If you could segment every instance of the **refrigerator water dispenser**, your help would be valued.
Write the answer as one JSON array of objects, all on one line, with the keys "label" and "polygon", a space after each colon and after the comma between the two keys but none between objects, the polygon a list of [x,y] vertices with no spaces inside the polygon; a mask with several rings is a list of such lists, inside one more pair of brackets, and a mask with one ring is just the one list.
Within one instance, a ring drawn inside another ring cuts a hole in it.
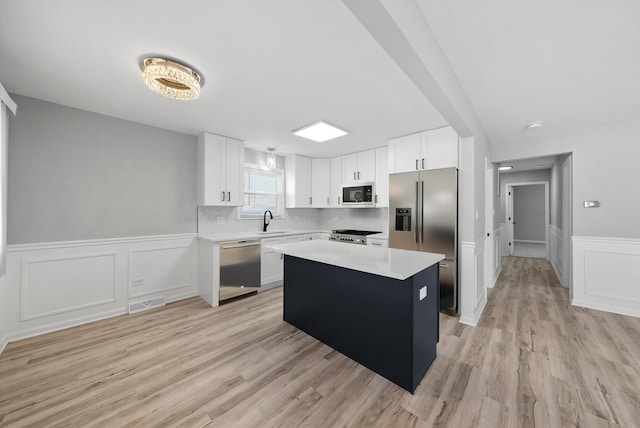
[{"label": "refrigerator water dispenser", "polygon": [[411,208],[396,208],[395,211],[395,231],[411,231]]}]

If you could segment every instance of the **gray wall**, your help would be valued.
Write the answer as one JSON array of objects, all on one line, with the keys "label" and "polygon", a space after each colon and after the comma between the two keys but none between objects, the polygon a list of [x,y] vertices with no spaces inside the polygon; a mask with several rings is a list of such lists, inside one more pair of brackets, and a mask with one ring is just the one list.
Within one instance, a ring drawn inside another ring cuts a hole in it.
[{"label": "gray wall", "polygon": [[[637,214],[640,210],[640,198],[634,196],[633,184],[637,181],[637,164],[640,157],[640,118],[597,125],[562,133],[542,134],[525,139],[505,142],[492,148],[492,161],[499,162],[506,160],[542,156],[563,153],[572,153],[573,221],[573,236],[582,236],[640,238],[640,223],[637,219]],[[601,208],[584,208],[582,204],[586,200],[597,200],[601,202]]]},{"label": "gray wall", "polygon": [[8,161],[8,243],[13,244],[154,235],[196,232],[196,137],[135,123],[17,95],[11,95],[19,107],[17,116],[10,118]]},{"label": "gray wall", "polygon": [[562,229],[562,199],[566,192],[562,187],[562,165],[570,155],[560,155],[554,164],[551,169],[550,196],[550,224]]},{"label": "gray wall", "polygon": [[514,226],[514,240],[535,241],[546,242],[545,217],[545,185],[513,186],[513,204],[515,225]]},{"label": "gray wall", "polygon": [[516,183],[526,183],[535,182],[550,181],[551,174],[549,169],[544,170],[540,170],[506,173],[499,173],[500,187],[500,192],[498,212],[496,213],[499,223],[505,223],[506,202],[505,185]]}]

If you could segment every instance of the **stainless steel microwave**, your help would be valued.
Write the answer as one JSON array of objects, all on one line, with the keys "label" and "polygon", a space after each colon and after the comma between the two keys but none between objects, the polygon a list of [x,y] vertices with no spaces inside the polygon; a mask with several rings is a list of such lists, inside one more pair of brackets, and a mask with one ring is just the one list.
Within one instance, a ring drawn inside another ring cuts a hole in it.
[{"label": "stainless steel microwave", "polygon": [[371,183],[364,184],[343,186],[342,195],[342,201],[343,205],[351,205],[372,206],[374,202],[374,185]]}]

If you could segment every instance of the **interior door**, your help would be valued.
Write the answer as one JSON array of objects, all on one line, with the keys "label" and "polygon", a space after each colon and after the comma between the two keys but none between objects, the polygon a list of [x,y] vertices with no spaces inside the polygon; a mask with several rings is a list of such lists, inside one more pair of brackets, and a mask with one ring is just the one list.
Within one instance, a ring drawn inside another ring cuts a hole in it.
[{"label": "interior door", "polygon": [[506,203],[506,207],[507,211],[506,215],[507,231],[507,253],[510,257],[513,253],[514,247],[513,243],[514,231],[513,203],[513,186],[507,186]]}]

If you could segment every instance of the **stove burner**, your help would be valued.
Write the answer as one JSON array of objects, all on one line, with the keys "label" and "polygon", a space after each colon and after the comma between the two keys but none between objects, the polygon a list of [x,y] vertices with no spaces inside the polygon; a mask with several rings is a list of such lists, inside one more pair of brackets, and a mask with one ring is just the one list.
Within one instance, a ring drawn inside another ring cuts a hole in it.
[{"label": "stove burner", "polygon": [[344,242],[365,245],[367,244],[366,239],[366,235],[376,234],[382,232],[374,231],[366,231],[346,229],[340,230],[333,230],[331,235],[329,239],[332,241]]}]

